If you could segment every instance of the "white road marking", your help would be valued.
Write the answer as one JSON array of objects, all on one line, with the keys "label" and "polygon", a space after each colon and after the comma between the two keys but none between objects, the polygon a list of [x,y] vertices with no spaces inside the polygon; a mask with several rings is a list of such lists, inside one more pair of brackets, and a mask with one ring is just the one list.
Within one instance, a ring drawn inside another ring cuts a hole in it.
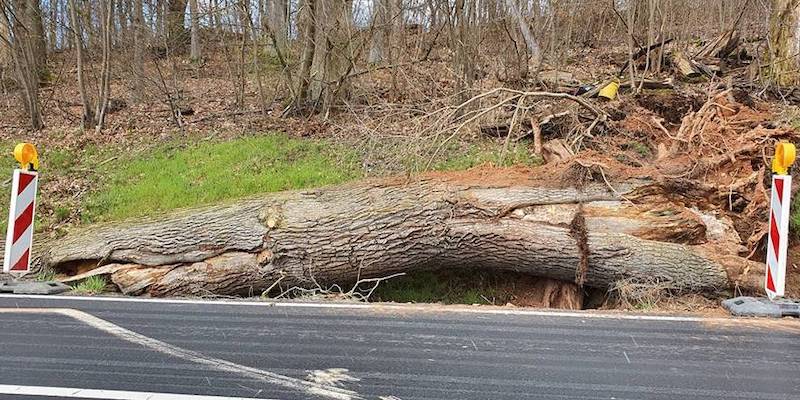
[{"label": "white road marking", "polygon": [[92,327],[127,341],[167,355],[179,358],[225,372],[237,374],[287,388],[310,394],[338,400],[346,400],[363,399],[356,392],[334,386],[316,383],[277,374],[224,360],[211,357],[175,346],[134,332],[79,310],[64,308],[0,308],[0,313],[17,314],[57,314],[71,317]]},{"label": "white road marking", "polygon": [[282,302],[251,301],[207,300],[173,299],[165,299],[117,297],[63,296],[41,295],[0,294],[0,301],[4,298],[17,298],[72,301],[151,303],[201,305],[213,305],[269,307],[304,308],[337,309],[356,309],[380,311],[404,311],[461,313],[474,314],[506,315],[607,319],[659,321],[666,322],[731,322],[733,318],[714,317],[710,318],[704,317],[606,313],[587,311],[560,311],[504,308],[487,306],[473,307],[463,307],[427,305],[401,304],[353,303]]},{"label": "white road marking", "polygon": [[115,400],[254,400],[251,398],[180,394],[147,392],[108,390],[86,389],[61,387],[31,386],[0,385],[0,394],[6,395],[29,396],[42,396],[68,398]]}]

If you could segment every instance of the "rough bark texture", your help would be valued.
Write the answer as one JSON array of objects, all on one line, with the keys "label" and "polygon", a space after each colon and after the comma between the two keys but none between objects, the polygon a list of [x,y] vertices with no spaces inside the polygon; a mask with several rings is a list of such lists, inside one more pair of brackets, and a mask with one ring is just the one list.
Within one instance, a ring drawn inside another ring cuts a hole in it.
[{"label": "rough bark texture", "polygon": [[46,69],[47,49],[40,2],[37,0],[28,0],[24,9],[27,14],[26,23],[29,30],[29,34],[32,38],[33,56],[37,74],[42,75]]},{"label": "rough bark texture", "polygon": [[[5,19],[5,17],[0,15],[0,67],[11,65],[12,50],[7,39],[11,38],[11,32],[8,24]],[[5,13],[5,10],[0,6],[0,12]]]},{"label": "rough bark texture", "polygon": [[800,0],[772,0],[772,8],[770,24],[771,73],[773,80],[783,86],[790,86],[800,83],[798,56],[800,52]]},{"label": "rough bark texture", "polygon": [[329,0],[327,1],[315,1],[314,12],[314,49],[312,61],[310,68],[310,79],[307,103],[324,112],[328,111],[339,98],[346,97],[348,83],[341,78],[346,75],[352,57],[351,50],[353,36],[352,15],[352,0]]},{"label": "rough bark texture", "polygon": [[[10,9],[7,4],[0,4],[0,10],[4,12],[0,16],[4,20],[4,24],[11,28],[11,37],[5,39],[11,43],[12,56],[11,60],[13,64],[16,82],[20,89],[18,93],[24,110],[32,129],[38,130],[44,127],[41,111],[41,107],[39,95],[39,79],[44,67],[44,55],[36,55],[41,49],[42,38],[37,37],[36,24],[41,28],[41,15],[37,13],[38,2],[35,9],[29,0],[17,0]],[[35,18],[39,18],[38,23]]]},{"label": "rough bark texture", "polygon": [[725,266],[717,260],[727,257],[725,265],[748,263],[706,239],[706,226],[695,212],[663,200],[663,191],[646,182],[627,182],[611,190],[603,184],[582,189],[527,186],[488,187],[437,179],[427,179],[411,183],[385,181],[316,190],[278,193],[227,205],[185,211],[158,219],[94,227],[59,240],[40,254],[44,266],[81,274],[101,264],[103,268],[88,273],[107,273],[125,293],[157,295],[258,294],[280,278],[282,285],[344,284],[362,278],[426,269],[474,267],[516,271],[605,288],[621,279],[668,282],[677,290],[696,292],[718,291],[730,286]]},{"label": "rough bark texture", "polygon": [[180,53],[184,51],[189,43],[190,38],[185,27],[185,13],[188,0],[168,0],[167,7],[167,39],[169,48],[173,51]]},{"label": "rough bark texture", "polygon": [[288,6],[286,0],[271,0],[267,3],[269,4],[269,14],[268,19],[270,28],[275,35],[276,50],[286,54],[288,40],[287,15],[287,10]]},{"label": "rough bark texture", "polygon": [[199,31],[199,22],[200,18],[198,4],[197,0],[189,0],[190,16],[191,20],[190,27],[191,33],[190,58],[195,61],[200,60],[201,54]]}]

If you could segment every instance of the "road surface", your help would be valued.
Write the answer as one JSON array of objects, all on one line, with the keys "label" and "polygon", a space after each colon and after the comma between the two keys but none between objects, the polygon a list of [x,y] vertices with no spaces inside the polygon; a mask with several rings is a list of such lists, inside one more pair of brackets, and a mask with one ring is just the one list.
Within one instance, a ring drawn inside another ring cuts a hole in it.
[{"label": "road surface", "polygon": [[491,308],[464,308],[278,303],[145,301],[0,296],[0,399],[112,398],[117,399],[188,400],[202,394],[207,399],[254,398],[279,399],[662,399],[800,399],[800,322],[790,321],[766,328],[761,323],[693,318],[639,318],[579,313],[559,313]]}]

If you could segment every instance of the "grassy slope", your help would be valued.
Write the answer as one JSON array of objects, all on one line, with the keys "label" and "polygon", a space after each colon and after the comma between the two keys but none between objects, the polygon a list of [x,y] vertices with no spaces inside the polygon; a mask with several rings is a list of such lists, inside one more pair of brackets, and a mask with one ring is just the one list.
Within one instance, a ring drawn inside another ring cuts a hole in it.
[{"label": "grassy slope", "polygon": [[264,136],[250,137],[219,143],[205,143],[161,149],[142,157],[119,162],[102,189],[91,196],[86,206],[88,212],[84,220],[113,220],[152,214],[179,208],[224,201],[253,194],[334,184],[359,177],[355,158],[343,148],[321,141],[293,139],[283,135],[272,134]]}]

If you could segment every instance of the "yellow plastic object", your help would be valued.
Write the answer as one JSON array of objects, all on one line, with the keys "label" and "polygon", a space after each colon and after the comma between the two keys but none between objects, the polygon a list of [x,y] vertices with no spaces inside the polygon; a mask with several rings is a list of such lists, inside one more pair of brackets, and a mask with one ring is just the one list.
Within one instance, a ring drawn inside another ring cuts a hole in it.
[{"label": "yellow plastic object", "polygon": [[796,148],[794,144],[783,142],[781,142],[776,145],[775,154],[772,164],[773,173],[781,175],[788,175],[788,168],[794,163],[796,156]]},{"label": "yellow plastic object", "polygon": [[613,81],[607,85],[603,88],[602,88],[598,94],[599,97],[602,97],[610,100],[614,100],[616,98],[620,85],[619,81]]},{"label": "yellow plastic object", "polygon": [[39,167],[38,154],[34,145],[29,143],[20,143],[15,146],[13,153],[15,158],[20,164],[21,168],[26,170],[32,167],[33,170],[38,170]]}]

